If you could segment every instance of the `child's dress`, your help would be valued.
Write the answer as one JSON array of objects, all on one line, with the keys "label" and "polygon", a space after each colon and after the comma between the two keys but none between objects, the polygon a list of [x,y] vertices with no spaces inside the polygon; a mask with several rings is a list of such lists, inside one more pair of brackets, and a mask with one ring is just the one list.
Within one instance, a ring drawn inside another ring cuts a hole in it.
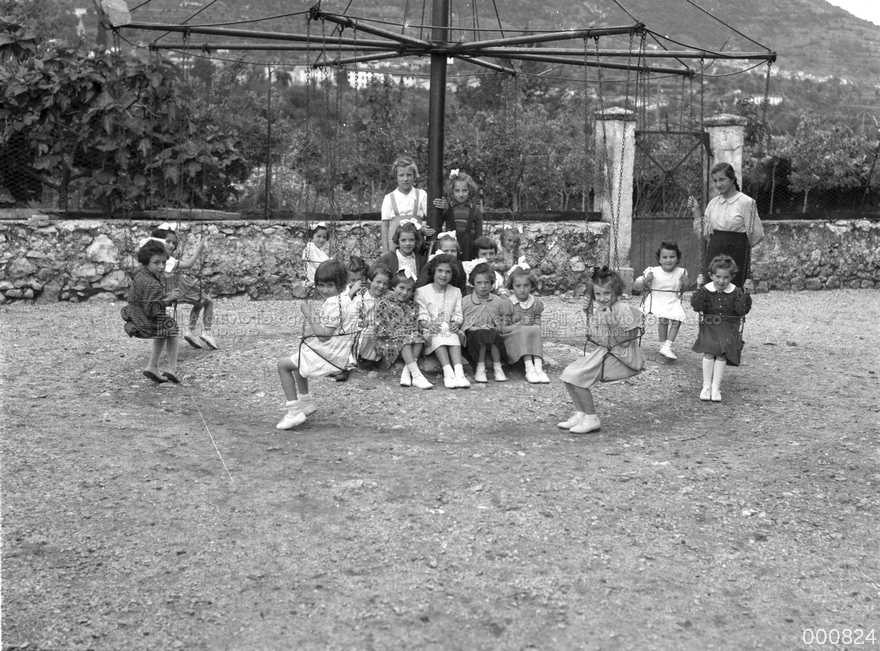
[{"label": "child's dress", "polygon": [[125,322],[124,331],[131,337],[146,339],[164,338],[178,335],[177,325],[173,318],[167,314],[165,298],[169,295],[166,277],[153,274],[143,266],[135,273],[127,293],[128,305],[121,309],[122,318]]},{"label": "child's dress", "polygon": [[346,292],[327,299],[322,305],[321,312],[316,318],[323,327],[334,328],[334,334],[322,343],[315,335],[304,336],[291,359],[304,378],[324,376],[339,372],[344,369],[351,353],[353,341],[357,334],[357,325],[358,317],[356,308]]},{"label": "child's dress", "polygon": [[306,270],[307,284],[313,287],[316,270],[321,263],[329,259],[329,256],[320,248],[312,242],[308,242],[305,247],[302,254],[302,258],[306,263]]},{"label": "child's dress", "polygon": [[165,276],[168,281],[169,290],[176,288],[179,293],[177,300],[178,303],[192,304],[200,303],[210,296],[203,292],[199,279],[179,269],[180,260],[170,255],[166,261]]},{"label": "child's dress", "polygon": [[650,287],[643,290],[646,294],[644,304],[644,313],[680,322],[685,321],[685,315],[681,300],[681,282],[686,273],[685,269],[681,267],[675,267],[671,272],[667,272],[660,266],[646,268],[643,273],[643,277],[649,273],[653,273],[653,280]]},{"label": "child's dress", "polygon": [[599,382],[610,382],[635,376],[645,368],[645,357],[638,343],[639,332],[633,333],[633,340],[609,347],[613,338],[621,337],[634,330],[641,328],[644,317],[638,309],[617,301],[605,310],[596,308],[588,318],[588,338],[594,343],[598,345],[596,349],[566,367],[560,377],[563,382],[582,388],[588,388]]},{"label": "child's dress", "polygon": [[465,333],[467,345],[466,349],[472,360],[477,360],[482,345],[495,345],[503,350],[504,343],[500,333],[501,319],[501,304],[503,299],[490,293],[486,299],[480,299],[474,292],[462,299],[462,309],[464,321],[462,327]]},{"label": "child's dress", "polygon": [[461,258],[465,261],[471,260],[474,255],[474,243],[476,239],[482,236],[483,224],[482,214],[479,208],[470,201],[461,204],[451,201],[442,215],[446,230],[456,232],[456,238],[461,250]]},{"label": "child's dress", "polygon": [[714,283],[710,283],[694,291],[691,298],[691,304],[694,310],[701,313],[698,337],[692,348],[693,352],[704,353],[717,357],[723,355],[727,360],[727,365],[736,366],[740,364],[743,343],[740,330],[743,318],[751,309],[751,296],[740,288],[730,284],[722,291],[716,291]]},{"label": "child's dress", "polygon": [[358,345],[357,355],[365,360],[376,361],[381,360],[381,355],[376,348],[375,317],[375,309],[378,301],[369,291],[363,290],[356,295],[353,301],[358,317],[360,328],[360,335]]},{"label": "child's dress", "polygon": [[513,330],[502,334],[506,356],[510,363],[514,363],[526,355],[536,356],[543,359],[543,340],[541,332],[541,317],[544,307],[543,302],[538,298],[530,295],[524,302],[520,302],[512,295],[501,299],[500,312],[502,326],[514,326]]},{"label": "child's dress", "polygon": [[390,367],[398,357],[403,346],[409,344],[423,344],[424,340],[419,328],[419,314],[417,306],[411,301],[400,303],[395,300],[393,293],[388,293],[377,302],[375,314],[377,350],[382,357],[386,366]]},{"label": "child's dress", "polygon": [[430,324],[434,323],[441,324],[446,323],[447,327],[436,334],[424,334],[427,343],[426,354],[430,354],[440,346],[461,346],[464,342],[464,336],[460,329],[456,332],[449,332],[448,327],[454,322],[459,324],[463,323],[462,306],[462,295],[459,289],[451,285],[447,285],[445,291],[437,292],[434,288],[432,283],[416,290],[416,303],[419,309],[419,320],[425,320]]}]

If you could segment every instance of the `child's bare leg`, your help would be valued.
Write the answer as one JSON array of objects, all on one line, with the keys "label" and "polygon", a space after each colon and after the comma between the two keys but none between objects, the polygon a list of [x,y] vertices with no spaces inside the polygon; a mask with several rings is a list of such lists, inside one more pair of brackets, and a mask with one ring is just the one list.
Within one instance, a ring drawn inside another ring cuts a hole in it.
[{"label": "child's bare leg", "polygon": [[501,367],[501,359],[500,350],[496,344],[492,344],[490,350],[491,358],[495,367]]},{"label": "child's bare leg", "polygon": [[482,344],[479,350],[477,362],[478,365],[485,366],[485,361],[488,344]]},{"label": "child's bare leg", "polygon": [[202,304],[197,302],[193,304],[190,314],[189,324],[189,328],[190,332],[194,331],[197,327],[199,317],[201,313]]},{"label": "child's bare leg", "polygon": [[658,329],[659,341],[664,342],[668,340],[669,319],[665,318],[658,318]]},{"label": "child's bare leg", "polygon": [[401,355],[406,365],[416,362],[417,357],[413,352],[414,344],[405,344],[401,349]]},{"label": "child's bare leg", "polygon": [[453,346],[447,346],[449,353],[449,358],[453,366],[462,366],[462,358],[461,347],[457,345]]},{"label": "child's bare leg", "polygon": [[575,386],[569,383],[564,383],[567,390],[575,406],[576,411],[581,411],[588,415],[595,415],[596,411],[592,394],[590,389],[583,388]]},{"label": "child's bare leg", "polygon": [[205,332],[210,333],[212,328],[214,315],[214,303],[213,299],[205,297],[203,300],[204,309],[203,328]]},{"label": "child's bare leg", "polygon": [[438,360],[444,368],[450,366],[450,357],[448,349],[448,346],[442,345],[436,348],[434,352]]},{"label": "child's bare leg", "polygon": [[668,335],[667,340],[674,342],[680,329],[681,323],[680,321],[673,320],[669,320]]},{"label": "child's bare leg", "polygon": [[424,345],[425,344],[420,343],[416,344],[411,344],[414,357],[417,359],[421,356]]},{"label": "child's bare leg", "polygon": [[177,336],[172,336],[165,339],[168,358],[169,371],[176,374],[179,348],[179,340]]},{"label": "child's bare leg", "polygon": [[151,356],[146,370],[158,375],[159,371],[158,366],[160,357],[165,344],[165,338],[152,339],[152,345]]},{"label": "child's bare leg", "polygon": [[294,373],[299,371],[293,362],[290,357],[282,357],[278,359],[277,368],[284,393],[287,401],[292,401],[297,400],[298,396],[297,386],[299,382]]}]

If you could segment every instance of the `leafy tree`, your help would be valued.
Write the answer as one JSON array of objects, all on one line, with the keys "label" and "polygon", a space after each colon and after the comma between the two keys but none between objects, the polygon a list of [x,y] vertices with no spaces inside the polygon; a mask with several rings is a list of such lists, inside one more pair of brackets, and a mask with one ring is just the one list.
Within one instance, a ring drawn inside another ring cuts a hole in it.
[{"label": "leafy tree", "polygon": [[3,90],[0,118],[3,129],[0,147],[26,143],[27,175],[58,191],[60,207],[67,208],[70,193],[76,190],[109,213],[127,207],[145,208],[158,200],[184,205],[223,205],[233,191],[233,183],[246,177],[247,165],[239,152],[236,134],[207,123],[183,101],[174,66],[165,60],[145,62],[135,58],[108,52],[85,56],[67,49],[48,50],[21,63],[8,63],[0,68],[0,86]]}]

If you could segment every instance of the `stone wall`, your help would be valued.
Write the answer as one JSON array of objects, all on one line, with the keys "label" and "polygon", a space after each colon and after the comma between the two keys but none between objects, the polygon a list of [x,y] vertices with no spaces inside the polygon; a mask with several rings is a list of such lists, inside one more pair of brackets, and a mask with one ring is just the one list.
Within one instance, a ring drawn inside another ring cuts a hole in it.
[{"label": "stone wall", "polygon": [[[0,221],[0,294],[4,300],[32,300],[40,302],[123,299],[127,283],[126,271],[137,268],[133,256],[140,239],[148,235],[155,222],[78,220],[64,221],[34,218],[28,220]],[[200,271],[197,264],[193,272],[200,274],[206,292],[216,297],[248,297],[254,299],[287,299],[305,296],[305,271],[301,256],[307,238],[302,221],[224,221],[187,224],[181,234],[184,258],[192,240],[205,237],[207,244]],[[608,224],[597,222],[558,222],[554,223],[523,223],[523,252],[541,279],[540,294],[569,293],[584,294],[588,267],[608,261]],[[379,256],[379,222],[338,222],[335,226],[330,250],[348,254],[357,254],[372,262]],[[497,240],[502,224],[489,222],[485,230]]]},{"label": "stone wall", "polygon": [[814,290],[844,288],[880,288],[880,223],[865,220],[826,222],[792,221],[764,221],[766,238],[753,252],[753,277],[757,290]]}]

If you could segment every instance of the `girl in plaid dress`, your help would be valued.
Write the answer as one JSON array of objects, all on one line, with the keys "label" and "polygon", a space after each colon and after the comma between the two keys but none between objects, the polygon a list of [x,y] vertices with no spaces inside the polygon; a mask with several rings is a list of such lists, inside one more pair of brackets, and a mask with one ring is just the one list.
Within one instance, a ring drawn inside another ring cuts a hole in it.
[{"label": "girl in plaid dress", "polygon": [[[178,351],[178,330],[176,322],[166,311],[166,306],[177,298],[175,292],[169,293],[164,271],[168,255],[162,242],[150,240],[137,252],[137,258],[141,266],[134,275],[127,294],[128,305],[122,309],[121,314],[125,322],[124,330],[131,337],[153,340],[151,357],[147,368],[142,372],[144,376],[156,382],[181,382],[176,374]],[[160,373],[158,365],[162,351],[167,348],[169,369]]]},{"label": "girl in plaid dress", "polygon": [[433,385],[424,377],[417,364],[424,342],[419,326],[419,312],[413,300],[415,288],[415,280],[401,273],[393,275],[390,285],[390,291],[377,303],[375,310],[375,332],[377,340],[377,350],[381,353],[386,364],[390,367],[399,355],[403,357],[405,364],[400,381],[401,386],[414,386],[421,389],[432,389]]}]

